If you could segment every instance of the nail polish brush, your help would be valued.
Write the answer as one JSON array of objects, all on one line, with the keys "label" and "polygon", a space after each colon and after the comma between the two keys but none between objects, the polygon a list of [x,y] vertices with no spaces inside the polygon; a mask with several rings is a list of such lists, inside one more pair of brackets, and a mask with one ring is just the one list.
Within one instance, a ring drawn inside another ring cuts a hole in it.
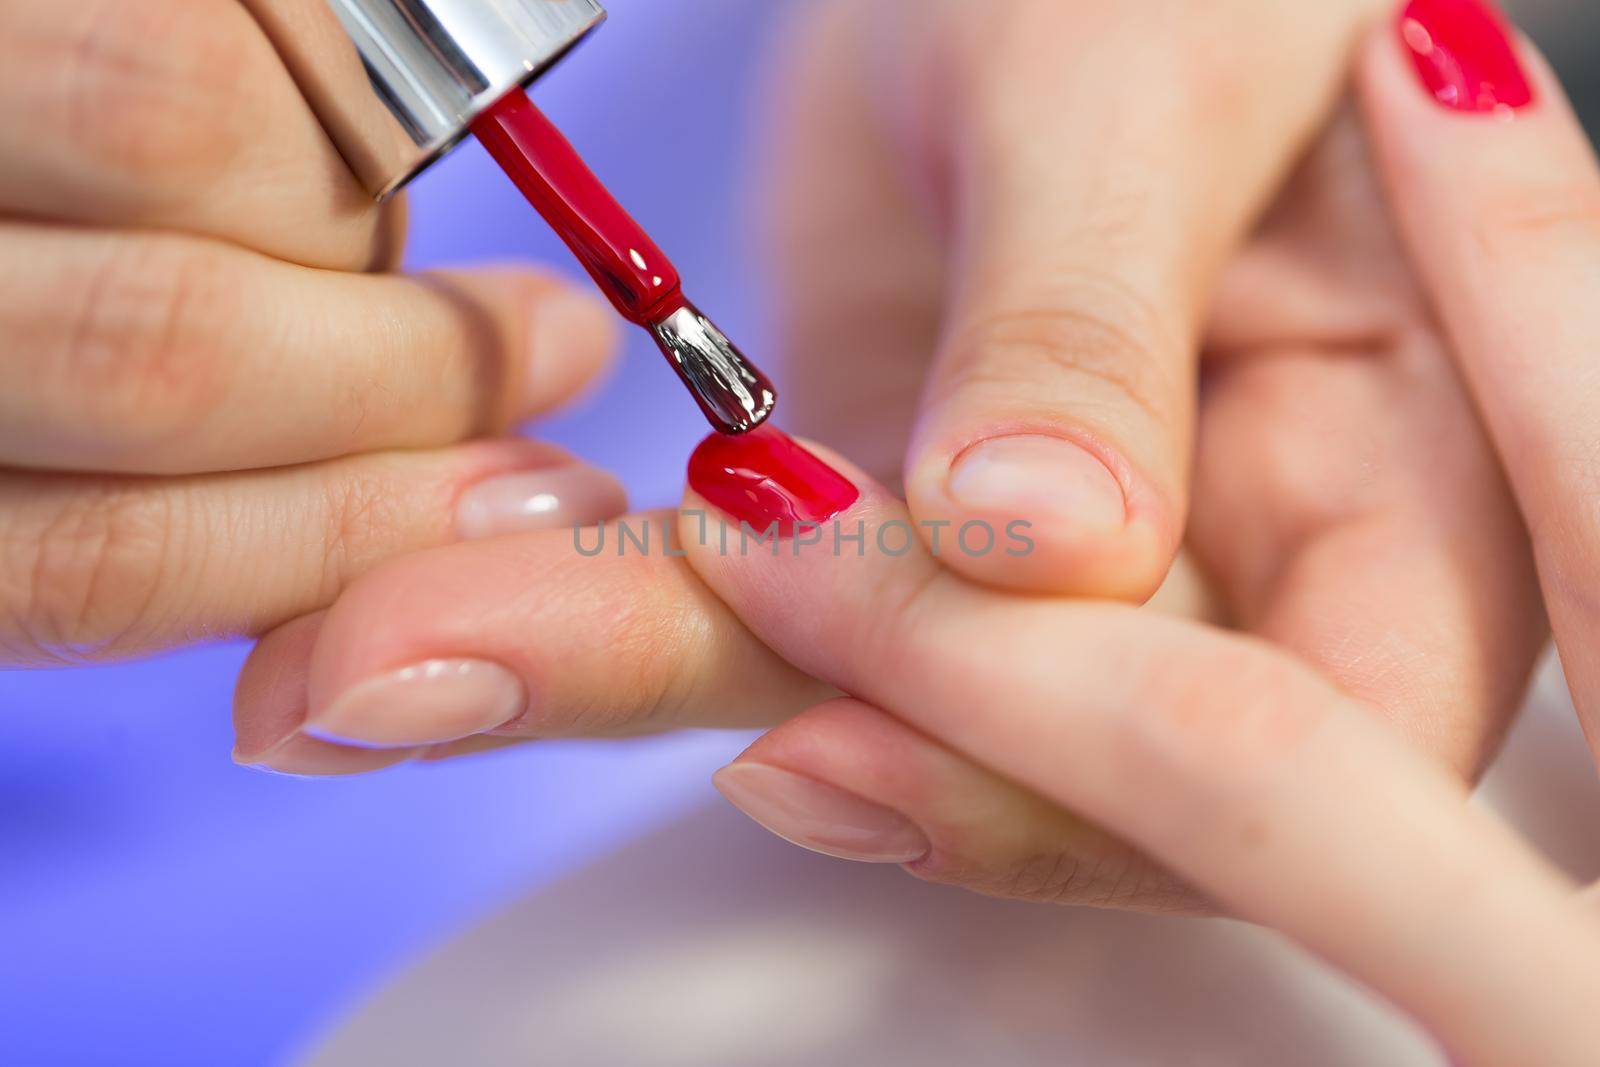
[{"label": "nail polish brush", "polygon": [[390,197],[470,134],[475,136],[577,257],[623,318],[647,329],[712,426],[726,435],[750,432],[771,416],[776,400],[771,383],[683,293],[680,275],[654,242],[610,194],[559,130],[524,92],[605,20],[598,0],[323,0],[294,7],[295,15],[268,15],[265,25],[322,122],[359,179],[379,201]]}]

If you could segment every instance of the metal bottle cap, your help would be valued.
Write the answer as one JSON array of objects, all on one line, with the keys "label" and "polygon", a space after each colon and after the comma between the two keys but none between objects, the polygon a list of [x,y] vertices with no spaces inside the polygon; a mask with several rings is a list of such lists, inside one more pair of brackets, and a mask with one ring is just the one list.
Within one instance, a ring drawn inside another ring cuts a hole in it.
[{"label": "metal bottle cap", "polygon": [[388,197],[442,156],[467,134],[473,119],[511,90],[528,84],[557,62],[606,17],[598,0],[294,0],[251,4],[327,130],[359,179],[379,199]]}]

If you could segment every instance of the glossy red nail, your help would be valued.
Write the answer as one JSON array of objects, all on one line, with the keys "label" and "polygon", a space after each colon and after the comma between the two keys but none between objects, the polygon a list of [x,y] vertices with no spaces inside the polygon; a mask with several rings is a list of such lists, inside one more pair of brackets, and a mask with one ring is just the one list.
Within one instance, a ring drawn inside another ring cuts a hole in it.
[{"label": "glossy red nail", "polygon": [[822,523],[845,511],[861,497],[858,489],[849,480],[775,428],[767,426],[740,436],[712,434],[697,447],[688,464],[688,484],[709,503],[760,532],[777,523],[779,536],[791,536],[797,525]]},{"label": "glossy red nail", "polygon": [[1480,0],[1412,0],[1401,12],[1399,26],[1401,37],[1427,90],[1444,106],[1460,111],[1508,113],[1533,102],[1533,90],[1523,71],[1506,22],[1494,8]]}]

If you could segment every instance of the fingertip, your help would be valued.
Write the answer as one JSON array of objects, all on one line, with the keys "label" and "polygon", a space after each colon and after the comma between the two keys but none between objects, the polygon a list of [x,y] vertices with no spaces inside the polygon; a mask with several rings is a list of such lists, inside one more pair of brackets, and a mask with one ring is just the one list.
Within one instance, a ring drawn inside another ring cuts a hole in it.
[{"label": "fingertip", "polygon": [[627,491],[610,472],[584,464],[566,463],[560,465],[501,473],[470,485],[456,502],[456,532],[464,541],[527,533],[537,530],[587,527],[624,514],[628,507]]},{"label": "fingertip", "polygon": [[526,357],[526,384],[523,396],[523,414],[535,415],[578,398],[600,386],[615,361],[622,334],[615,313],[595,296],[565,288],[550,292],[527,309],[530,316]]},{"label": "fingertip", "polygon": [[391,750],[409,750],[457,741],[499,729],[530,712],[530,694],[523,678],[498,663],[480,659],[434,658],[391,670],[339,689],[314,703],[301,732],[319,740],[352,747]]},{"label": "fingertip", "polygon": [[328,613],[323,611],[291,621],[266,634],[249,654],[236,682],[233,704],[235,738],[234,761],[249,765],[278,747],[298,731],[305,718],[311,662],[316,643]]},{"label": "fingertip", "polygon": [[[1356,88],[1371,120],[1379,124],[1456,121],[1453,125],[1490,125],[1522,119],[1553,110],[1566,113],[1576,123],[1559,77],[1538,44],[1499,14],[1476,0],[1444,5],[1411,1],[1393,6],[1390,16],[1373,22],[1360,46],[1356,66]],[[1442,7],[1486,10],[1469,21],[1478,25],[1479,50],[1488,47],[1492,61],[1479,56],[1460,57],[1453,39],[1461,30],[1438,25],[1438,14],[1427,9]],[[1504,43],[1490,40],[1497,33],[1504,35]]]},{"label": "fingertip", "polygon": [[597,296],[562,279],[520,267],[496,266],[461,270],[436,271],[426,276],[426,281],[456,305],[485,360],[480,373],[486,408],[479,422],[492,427],[510,425],[573,401],[601,382],[620,348],[621,334],[615,313]]},{"label": "fingertip", "polygon": [[1057,433],[1026,430],[981,438],[959,449],[933,451],[916,464],[908,486],[908,501],[930,552],[957,573],[988,585],[1018,591],[1143,601],[1155,592],[1169,568],[1176,547],[1163,504],[1116,453]]},{"label": "fingertip", "polygon": [[312,657],[328,613],[320,612],[289,622],[263,637],[246,661],[236,684],[233,712],[235,737],[232,759],[239,766],[268,773],[297,777],[321,777],[354,775],[382,769],[412,759],[415,752],[352,749],[314,738],[304,733],[308,702],[308,684]]},{"label": "fingertip", "polygon": [[713,775],[713,784],[727,801],[774,834],[798,846],[836,858],[867,863],[912,864],[926,857],[932,847],[924,833],[902,814],[835,785],[786,768],[742,758]]},{"label": "fingertip", "polygon": [[371,749],[350,747],[321,740],[301,732],[292,736],[267,752],[249,753],[235,749],[234,762],[242,767],[268,774],[294,778],[327,778],[346,777],[371,773],[407,763],[417,759],[423,749]]}]

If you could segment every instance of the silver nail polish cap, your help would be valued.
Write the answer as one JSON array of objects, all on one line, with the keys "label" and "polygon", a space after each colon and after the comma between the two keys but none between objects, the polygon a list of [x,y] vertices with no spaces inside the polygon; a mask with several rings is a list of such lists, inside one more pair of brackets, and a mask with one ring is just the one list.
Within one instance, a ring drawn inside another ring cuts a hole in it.
[{"label": "silver nail polish cap", "polygon": [[295,0],[290,4],[276,1],[251,5],[341,153],[374,198],[387,198],[445,154],[467,134],[472,121],[507,93],[532,82],[556,63],[605,19],[605,12],[598,0]]}]

